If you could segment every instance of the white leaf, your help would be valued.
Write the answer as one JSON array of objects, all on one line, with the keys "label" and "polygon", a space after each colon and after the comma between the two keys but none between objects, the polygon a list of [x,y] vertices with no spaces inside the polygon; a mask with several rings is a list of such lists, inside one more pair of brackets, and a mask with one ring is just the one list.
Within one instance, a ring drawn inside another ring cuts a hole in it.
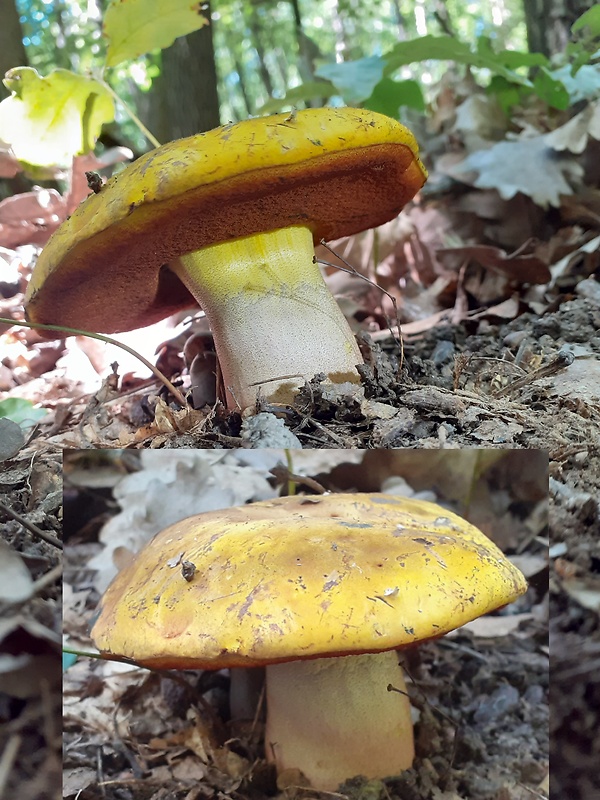
[{"label": "white leaf", "polygon": [[29,572],[19,554],[4,542],[0,540],[0,600],[9,603],[17,603],[25,601],[31,597],[33,589],[33,582]]}]

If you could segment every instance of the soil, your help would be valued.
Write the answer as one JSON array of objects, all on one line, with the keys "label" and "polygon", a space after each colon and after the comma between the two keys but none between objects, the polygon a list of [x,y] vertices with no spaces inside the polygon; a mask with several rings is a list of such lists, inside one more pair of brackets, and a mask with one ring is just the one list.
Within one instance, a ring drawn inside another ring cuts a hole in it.
[{"label": "soil", "polygon": [[[594,800],[600,796],[600,777],[597,767],[600,750],[598,731],[600,724],[600,617],[600,452],[597,446],[552,464],[551,475],[551,546],[565,555],[554,560],[555,568],[551,583],[551,722],[552,797],[557,799]],[[581,596],[581,587],[589,594]]]},{"label": "soil", "polygon": [[[252,432],[253,422],[221,408],[209,413],[169,410],[169,426],[161,428],[152,422],[155,409],[145,390],[121,408],[121,426],[116,426],[110,406],[94,403],[91,442],[70,421],[70,433],[53,438],[72,447],[113,447],[127,440],[132,447],[216,448],[300,446],[311,448],[410,448],[467,447],[544,449],[556,454],[571,446],[593,444],[599,440],[600,380],[600,306],[583,297],[566,301],[543,318],[528,312],[505,324],[481,323],[437,326],[417,339],[404,341],[403,367],[398,375],[398,349],[391,338],[379,345],[362,335],[362,348],[365,359],[360,390],[351,384],[330,388],[317,376],[300,391],[293,406],[275,407],[263,402],[258,409],[271,418],[268,432]],[[141,432],[146,424],[147,435],[136,434],[130,420],[136,420]],[[525,354],[522,367],[514,364],[516,351]],[[90,413],[83,412],[80,418],[90,420]],[[297,439],[287,440],[290,430]],[[132,434],[122,433],[127,426]]]},{"label": "soil", "polygon": [[[65,673],[65,797],[81,800],[192,800],[210,797],[261,800],[276,796],[300,799],[331,796],[356,800],[527,800],[548,797],[548,688],[547,573],[544,538],[545,501],[544,494],[545,469],[537,454],[523,452],[486,471],[470,494],[473,513],[483,514],[503,549],[533,563],[529,593],[506,610],[481,620],[483,628],[462,631],[402,652],[412,704],[417,716],[415,731],[417,756],[414,767],[397,779],[382,781],[351,780],[332,795],[308,789],[299,774],[280,775],[278,783],[272,767],[265,763],[261,716],[246,724],[234,724],[228,716],[228,673],[194,672],[158,674],[83,658]],[[66,519],[70,534],[66,549],[65,583],[70,587],[64,625],[67,635],[89,650],[88,625],[100,596],[92,587],[93,576],[87,565],[100,548],[97,538],[99,523],[115,510],[111,498],[86,490],[84,504],[70,488]],[[335,488],[345,477],[340,468],[329,475],[318,474],[320,485]],[[489,507],[506,510],[491,521]],[[367,482],[373,480],[372,461],[365,468]],[[440,484],[456,487],[456,483],[438,475]],[[95,512],[88,514],[92,494]],[[390,466],[381,467],[378,481]]]}]

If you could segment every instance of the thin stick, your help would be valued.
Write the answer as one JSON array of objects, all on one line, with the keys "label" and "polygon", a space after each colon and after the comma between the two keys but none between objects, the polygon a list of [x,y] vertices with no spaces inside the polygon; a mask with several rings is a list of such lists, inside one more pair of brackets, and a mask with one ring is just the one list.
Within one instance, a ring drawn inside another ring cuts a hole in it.
[{"label": "thin stick", "polygon": [[573,363],[575,356],[571,351],[565,350],[561,350],[552,360],[522,377],[515,380],[504,387],[492,393],[492,397],[502,397],[533,382],[543,378],[549,377],[568,367]]},{"label": "thin stick", "polygon": [[22,737],[18,734],[13,734],[7,743],[2,753],[0,760],[0,798],[4,798],[4,791],[12,768],[22,741]]},{"label": "thin stick", "polygon": [[293,461],[291,452],[289,448],[285,448],[285,454],[287,465],[287,491],[289,496],[295,495],[297,486],[293,476]]},{"label": "thin stick", "polygon": [[63,568],[62,564],[59,564],[35,581],[33,585],[33,594],[37,594],[52,584],[61,576]]},{"label": "thin stick", "polygon": [[35,536],[45,541],[55,547],[62,550],[63,546],[62,542],[54,536],[43,531],[7,506],[0,502],[0,510],[8,516],[19,523]]},{"label": "thin stick", "polygon": [[105,80],[101,80],[101,82],[106,89],[111,95],[115,101],[121,105],[130,118],[152,145],[156,148],[161,146],[161,144],[147,128],[128,105],[114,90]]},{"label": "thin stick", "polygon": [[184,396],[168,379],[160,370],[144,357],[132,348],[110,337],[88,331],[47,324],[33,323],[23,321],[0,317],[0,323],[5,323],[11,325],[22,326],[34,329],[48,330],[66,333],[70,335],[79,335],[91,338],[119,347],[140,360],[171,393],[178,402],[184,408],[188,407]]},{"label": "thin stick", "polygon": [[374,281],[363,275],[354,267],[341,256],[339,255],[322,239],[319,243],[323,246],[339,259],[344,264],[346,268],[318,259],[316,259],[317,262],[340,270],[347,273],[352,274],[366,282],[386,295],[391,302],[394,309],[399,336],[395,335],[389,320],[385,314],[385,316],[389,331],[392,337],[398,346],[400,351],[400,361],[398,369],[398,375],[401,372],[404,360],[404,350],[401,332],[401,324],[396,300],[391,293],[386,290]]}]

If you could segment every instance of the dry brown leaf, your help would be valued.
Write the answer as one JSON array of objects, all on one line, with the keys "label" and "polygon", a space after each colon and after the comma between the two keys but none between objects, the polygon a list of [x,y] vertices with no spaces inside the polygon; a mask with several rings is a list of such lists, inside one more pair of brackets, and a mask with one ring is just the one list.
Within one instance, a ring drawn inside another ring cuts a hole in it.
[{"label": "dry brown leaf", "polygon": [[499,248],[486,245],[471,245],[459,247],[438,249],[435,254],[450,268],[458,269],[465,260],[472,261],[520,283],[533,283],[542,284],[548,282],[551,276],[548,266],[535,254],[523,254],[524,245],[516,253],[509,254]]},{"label": "dry brown leaf", "polygon": [[12,248],[26,244],[44,245],[50,236],[67,215],[65,203],[61,195],[55,189],[44,189],[36,186],[32,191],[9,197],[0,202],[0,244],[8,248]]}]

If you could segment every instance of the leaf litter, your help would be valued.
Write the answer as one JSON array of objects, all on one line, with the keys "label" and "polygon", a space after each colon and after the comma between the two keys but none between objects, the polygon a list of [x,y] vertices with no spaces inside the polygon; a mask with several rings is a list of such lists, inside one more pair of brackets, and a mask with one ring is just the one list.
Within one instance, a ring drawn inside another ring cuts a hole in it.
[{"label": "leaf litter", "polygon": [[[413,451],[422,461],[415,486],[410,486],[410,460],[406,452],[389,451],[389,461],[378,462],[373,451],[319,450],[292,453],[293,471],[325,489],[399,487],[410,496],[436,499],[471,517],[512,557],[529,557],[530,591],[515,607],[481,621],[480,630],[461,629],[452,636],[403,652],[416,721],[416,766],[397,779],[381,781],[354,780],[339,788],[342,798],[481,800],[542,797],[547,773],[548,717],[547,578],[544,514],[547,498],[547,458],[541,453],[523,451],[438,454]],[[298,774],[283,774],[277,782],[271,766],[264,762],[263,721],[259,712],[246,721],[231,721],[228,708],[228,671],[167,673],[141,670],[131,665],[81,658],[65,674],[65,797],[86,800],[97,797],[157,800],[212,797],[259,800],[276,794],[300,798],[308,795]],[[275,486],[287,486],[284,451],[155,451],[134,454],[127,451],[89,455],[85,452],[65,454],[67,497],[65,516],[70,532],[66,547],[65,632],[69,646],[90,651],[87,626],[107,577],[91,569],[91,562],[103,549],[113,553],[121,535],[110,523],[120,518],[140,543],[153,533],[145,528],[146,516],[153,517],[151,494],[167,492],[168,506],[189,514],[190,492],[201,499],[196,510],[230,502],[230,491],[252,500],[273,496]],[[118,483],[96,508],[98,519],[117,512],[107,524],[95,524],[88,514],[90,494],[102,492],[94,475],[109,457]],[[139,506],[135,521],[126,516],[132,504]],[[83,505],[77,497],[82,491],[88,499]],[[165,486],[154,483],[162,473]],[[154,492],[142,491],[152,483]]]},{"label": "leaf litter", "polygon": [[62,769],[61,679],[60,659],[62,618],[62,544],[60,539],[62,518],[62,466],[60,453],[56,451],[41,452],[22,438],[11,438],[9,448],[2,447],[0,458],[0,723],[0,750],[3,754],[0,764],[0,797],[18,797],[22,800],[57,800],[61,797]]}]

